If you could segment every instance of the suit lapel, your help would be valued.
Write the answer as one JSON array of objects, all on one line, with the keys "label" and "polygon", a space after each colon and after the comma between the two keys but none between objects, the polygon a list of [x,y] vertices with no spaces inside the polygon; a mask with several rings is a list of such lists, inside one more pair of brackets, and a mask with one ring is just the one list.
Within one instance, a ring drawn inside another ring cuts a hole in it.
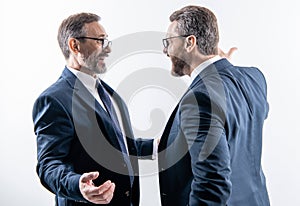
[{"label": "suit lapel", "polygon": [[111,96],[112,98],[115,102],[117,106],[117,108],[114,108],[118,110],[121,116],[122,120],[122,124],[125,131],[126,136],[132,138],[134,137],[130,121],[130,118],[127,106],[126,105],[122,98],[110,87],[103,81],[101,81],[101,83]]},{"label": "suit lapel", "polygon": [[[204,78],[209,75],[213,72],[217,73],[217,68],[221,66],[221,65],[226,66],[230,65],[230,63],[225,59],[221,59],[214,63],[209,65],[202,71],[201,71],[199,75],[197,75],[193,81],[184,94],[183,94],[176,107],[173,111],[169,119],[161,138],[161,141],[158,148],[159,152],[163,150],[168,147],[168,145],[172,143],[175,140],[169,138],[171,132],[172,126],[175,123],[174,120],[178,111],[180,108],[179,106],[182,100],[185,96],[186,94],[192,90],[198,85],[199,85]],[[177,136],[173,136],[174,138]]]},{"label": "suit lapel", "polygon": [[[70,71],[66,68],[65,68],[63,72],[62,76],[69,84],[73,89],[72,103],[74,101],[81,101],[84,103],[93,110],[95,111],[95,116],[101,120],[97,122],[101,125],[101,122],[103,127],[99,126],[99,128],[104,128],[105,131],[102,131],[102,134],[106,134],[109,136],[104,136],[107,140],[108,141],[119,150],[120,150],[120,146],[118,142],[114,124],[111,119],[107,113],[101,106],[93,96],[86,88],[78,78]],[[107,131],[113,132],[115,134],[109,134]]]},{"label": "suit lapel", "polygon": [[[163,135],[162,133],[160,144],[159,142],[158,152],[161,152],[167,148],[174,140],[174,139],[169,139],[170,137],[172,127],[175,122],[174,122],[176,115],[177,114],[179,109],[180,109],[179,106],[182,100],[187,93],[200,81],[200,77],[198,75],[188,88],[185,93],[184,93],[180,99],[178,104],[177,104],[170,117],[164,130]],[[173,136],[173,138],[177,137],[175,136]],[[179,124],[180,126],[180,123]]]},{"label": "suit lapel", "polygon": [[128,145],[128,150],[131,155],[137,155],[136,147],[136,143],[134,140],[134,135],[132,129],[129,113],[126,104],[123,100],[119,95],[119,94],[115,92],[112,88],[103,81],[101,79],[101,83],[111,96],[115,103],[116,103],[117,107],[116,109],[118,110],[122,121],[120,122],[122,125],[125,133],[127,145]]},{"label": "suit lapel", "polygon": [[161,137],[161,140],[158,147],[158,152],[162,152],[165,148],[167,148],[169,136],[174,120],[179,107],[179,102],[173,111],[168,121],[163,133]]}]

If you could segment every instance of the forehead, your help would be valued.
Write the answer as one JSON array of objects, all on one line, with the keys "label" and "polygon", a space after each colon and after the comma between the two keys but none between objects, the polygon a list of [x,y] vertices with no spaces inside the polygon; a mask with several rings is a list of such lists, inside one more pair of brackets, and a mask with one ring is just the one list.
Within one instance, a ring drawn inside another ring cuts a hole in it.
[{"label": "forehead", "polygon": [[103,26],[98,22],[93,22],[85,24],[86,34],[87,35],[91,35],[99,37],[100,36],[104,36],[106,37],[107,35],[105,30]]},{"label": "forehead", "polygon": [[168,28],[167,35],[168,36],[178,35],[178,28],[177,30],[178,22],[177,21],[173,21],[173,23],[172,21]]}]

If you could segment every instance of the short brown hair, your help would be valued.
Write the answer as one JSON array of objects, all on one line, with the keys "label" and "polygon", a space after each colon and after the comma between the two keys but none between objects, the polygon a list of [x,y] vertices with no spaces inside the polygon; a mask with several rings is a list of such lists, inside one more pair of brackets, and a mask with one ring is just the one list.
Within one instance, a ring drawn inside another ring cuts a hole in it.
[{"label": "short brown hair", "polygon": [[197,38],[197,43],[199,51],[203,54],[206,55],[218,54],[218,50],[219,34],[216,16],[208,9],[204,7],[190,5],[192,6],[188,6],[181,8],[183,9],[178,10],[171,14],[170,19],[171,22],[176,21],[178,22],[178,28],[179,35],[195,35]]},{"label": "short brown hair", "polygon": [[85,36],[85,32],[84,27],[85,24],[97,21],[100,21],[100,16],[90,13],[79,13],[70,16],[64,20],[62,22],[58,30],[58,32],[57,39],[60,47],[65,58],[65,59],[69,59],[70,51],[68,45],[68,41],[70,37],[74,37]]}]

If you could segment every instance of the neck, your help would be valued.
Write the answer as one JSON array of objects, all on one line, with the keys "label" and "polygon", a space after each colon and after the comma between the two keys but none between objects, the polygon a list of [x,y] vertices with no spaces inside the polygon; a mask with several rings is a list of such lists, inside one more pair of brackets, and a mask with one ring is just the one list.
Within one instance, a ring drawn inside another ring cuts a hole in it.
[{"label": "neck", "polygon": [[217,55],[203,55],[199,53],[193,58],[192,58],[193,60],[190,65],[191,67],[190,71],[188,75],[191,76],[191,74],[195,69],[196,68],[201,64],[206,61],[216,56]]},{"label": "neck", "polygon": [[97,76],[97,74],[91,70],[85,67],[80,65],[77,61],[68,60],[67,62],[67,66],[74,69],[87,74],[93,76],[95,79]]}]

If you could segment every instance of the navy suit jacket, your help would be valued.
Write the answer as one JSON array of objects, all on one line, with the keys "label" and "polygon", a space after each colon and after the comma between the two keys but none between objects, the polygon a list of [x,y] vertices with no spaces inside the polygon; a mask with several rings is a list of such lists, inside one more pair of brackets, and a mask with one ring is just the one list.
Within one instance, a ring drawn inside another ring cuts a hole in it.
[{"label": "navy suit jacket", "polygon": [[[131,125],[127,108],[125,104],[118,94],[113,91],[108,85],[102,82],[103,85],[108,91],[118,106],[121,115],[123,127],[125,131],[131,162],[126,163],[120,151],[120,146],[117,140],[116,128],[106,112],[74,74],[65,68],[59,79],[39,96],[35,102],[33,109],[34,130],[37,137],[37,172],[42,184],[50,191],[54,193],[56,197],[56,206],[91,205],[82,196],[79,189],[79,178],[84,172],[99,171],[99,176],[94,182],[97,186],[108,180],[114,182],[116,186],[113,198],[109,205],[128,205],[139,206],[139,194],[138,161],[136,157],[142,155],[141,147],[144,151],[143,155],[150,155],[152,152],[151,144],[146,144],[142,141],[134,141]],[[135,176],[129,176],[128,167],[132,167]]]},{"label": "navy suit jacket", "polygon": [[163,206],[196,206],[200,205],[219,206],[223,205],[234,206],[269,206],[269,200],[264,176],[261,166],[262,136],[263,124],[268,112],[268,105],[266,97],[266,84],[264,76],[256,67],[235,67],[225,59],[221,59],[205,68],[194,80],[172,113],[161,138],[159,146],[159,175],[161,202]]}]

